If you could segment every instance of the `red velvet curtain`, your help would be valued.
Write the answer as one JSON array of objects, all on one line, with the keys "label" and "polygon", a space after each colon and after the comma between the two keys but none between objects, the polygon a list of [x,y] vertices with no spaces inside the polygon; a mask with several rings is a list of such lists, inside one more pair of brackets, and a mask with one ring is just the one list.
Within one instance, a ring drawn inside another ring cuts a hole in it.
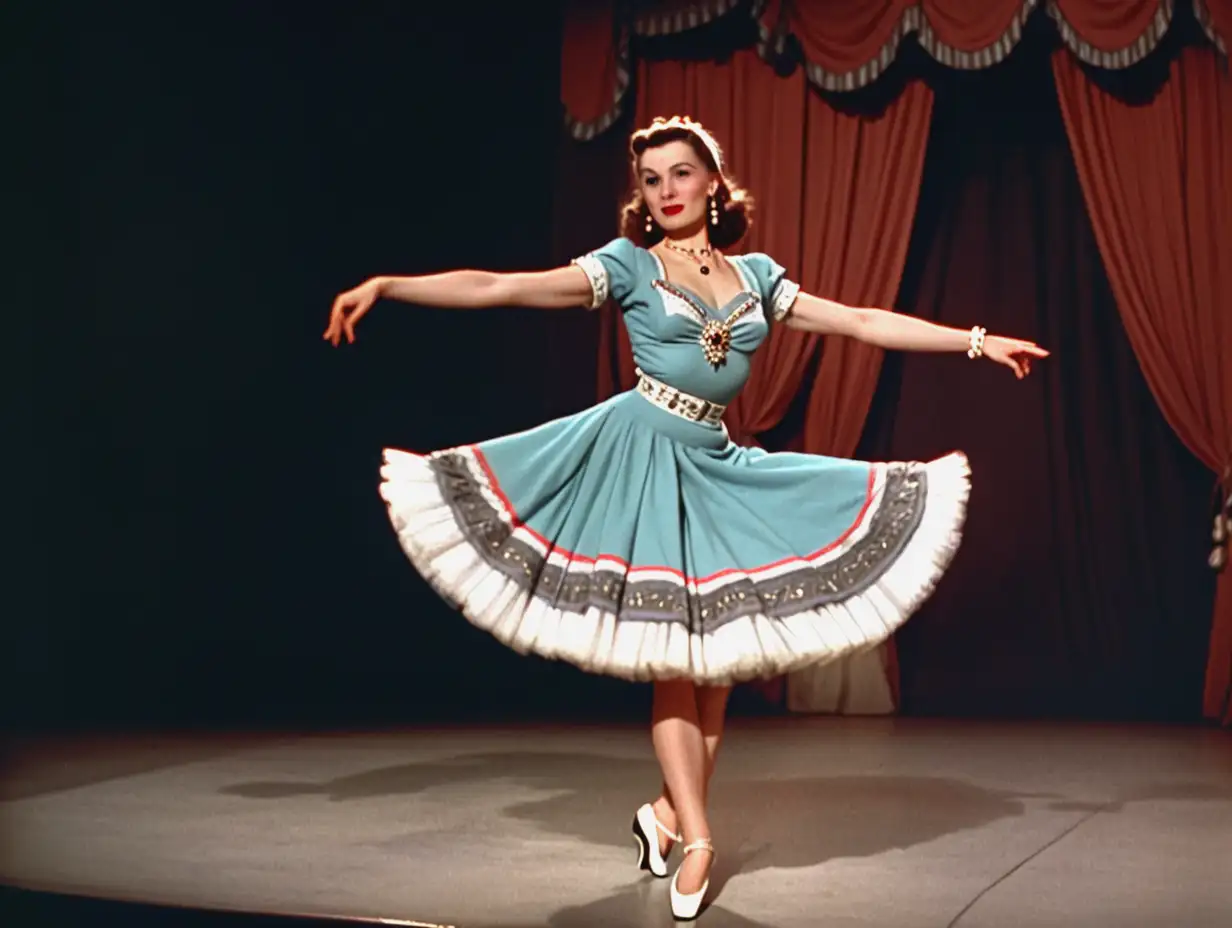
[{"label": "red velvet curtain", "polygon": [[[807,85],[845,92],[871,85],[897,59],[902,39],[910,33],[938,61],[958,70],[984,68],[1010,55],[1037,5],[1019,0],[891,0],[878,4],[842,0],[824,6],[771,2],[761,6],[762,54],[772,60],[792,34],[801,51],[804,66],[788,78],[779,77],[750,50],[720,64],[706,59],[636,64],[637,124],[659,114],[686,112],[711,126],[726,143],[736,177],[758,195],[760,221],[746,247],[771,252],[811,291],[859,305],[893,306],[910,231],[933,97],[925,86],[911,83],[878,119],[843,116]],[[1138,357],[1172,424],[1208,437],[1207,454],[1188,436],[1190,446],[1215,468],[1228,462],[1228,424],[1215,400],[1202,407],[1192,392],[1197,379],[1224,400],[1225,375],[1214,360],[1224,335],[1209,323],[1202,334],[1210,351],[1199,373],[1168,387],[1149,342],[1165,323],[1161,308],[1187,298],[1212,309],[1214,294],[1230,292],[1216,262],[1200,258],[1188,272],[1181,265],[1195,238],[1218,243],[1232,209],[1199,211],[1192,190],[1170,182],[1170,211],[1181,217],[1161,224],[1173,234],[1169,280],[1137,281],[1130,270],[1149,267],[1148,250],[1162,246],[1146,232],[1159,205],[1148,167],[1125,171],[1143,131],[1154,134],[1152,148],[1168,149],[1174,162],[1152,155],[1157,168],[1208,178],[1218,203],[1227,190],[1227,93],[1197,91],[1191,65],[1179,65],[1170,84],[1185,86],[1179,101],[1155,103],[1131,119],[1129,106],[1099,97],[1078,71],[1075,59],[1100,67],[1121,69],[1149,55],[1172,25],[1173,5],[1159,0],[1052,0],[1044,5],[1067,47],[1057,54],[1056,78],[1076,150],[1088,202],[1100,240]],[[807,399],[798,446],[816,453],[851,455],[859,439],[882,362],[880,351],[834,338],[821,351],[816,338],[778,329],[759,359],[747,390],[728,415],[735,439],[751,443],[777,427],[794,403]],[[679,31],[728,11],[729,3],[690,3],[642,3],[637,17],[610,31],[607,49],[594,49],[596,59],[611,63],[598,78],[619,110],[631,67],[627,37]],[[1222,594],[1211,636],[1207,681],[1207,714],[1228,719],[1232,677],[1232,598]],[[632,384],[632,364],[623,330],[609,308],[601,319],[599,389],[603,395]],[[1232,0],[1195,0],[1195,17],[1215,47],[1225,54],[1224,31],[1232,20]],[[1223,122],[1225,136],[1209,135],[1201,149],[1181,102]],[[1191,408],[1169,412],[1161,390],[1181,391]],[[565,81],[581,80],[587,55],[573,52]],[[1131,186],[1141,202],[1133,206],[1109,206]],[[576,119],[570,122],[574,137],[588,137]],[[575,99],[602,98],[573,89]],[[1187,426],[1179,423],[1191,413],[1200,417]],[[1115,158],[1105,150],[1115,137]],[[1137,241],[1127,230],[1137,220]],[[1126,267],[1115,268],[1115,250]]]},{"label": "red velvet curtain", "polygon": [[[771,0],[757,5],[729,0],[644,0],[624,6],[609,1],[571,0],[566,5],[561,87],[572,133],[583,139],[605,130],[629,89],[630,40],[690,32],[719,20],[756,15],[767,57],[777,56],[794,38],[811,83],[828,90],[850,91],[873,83],[894,63],[908,35],[941,64],[958,69],[982,69],[1002,61],[1020,41],[1032,16],[1049,16],[1055,21],[1063,43],[1083,61],[1105,68],[1122,69],[1150,54],[1173,25],[1175,0],[878,0],[829,0],[813,3]],[[1227,37],[1232,26],[1232,0],[1193,0],[1193,15],[1221,54],[1227,55]]]},{"label": "red velvet curtain", "polygon": [[1054,91],[1047,47],[1039,43],[992,73],[944,77],[935,86],[933,126],[911,246],[899,298],[901,311],[956,327],[979,323],[1038,339],[1055,353],[1024,383],[997,366],[972,362],[964,356],[889,352],[856,457],[875,460],[930,456],[958,446],[970,455],[975,479],[963,545],[936,593],[898,633],[903,711],[915,715],[1067,716],[1191,721],[1199,712],[1214,584],[1205,562],[1209,476],[1166,422],[1147,384],[1125,331],[1095,237]]},{"label": "red velvet curtain", "polygon": [[1227,56],[1229,52],[1229,41],[1232,37],[1232,0],[1193,0],[1195,14],[1200,25],[1220,55]]},{"label": "red velvet curtain", "polygon": [[1023,21],[1035,5],[1021,0],[887,0],[873,4],[862,0],[829,0],[825,3],[796,3],[774,0],[765,6],[761,20],[769,28],[789,33],[799,42],[803,59],[815,68],[814,80],[827,89],[851,90],[875,80],[896,57],[904,37],[912,32],[931,55],[942,61],[964,67],[985,66],[1004,54],[1018,39]]},{"label": "red velvet curtain", "polygon": [[[1169,78],[1158,94],[1145,104],[1131,105],[1098,88],[1066,53],[1053,58],[1056,85],[1089,210],[1130,340],[1162,412],[1189,449],[1232,490],[1232,263],[1232,80],[1210,48],[1188,47],[1173,61]],[[1219,581],[1206,674],[1205,713],[1232,725],[1232,577],[1225,573]]]},{"label": "red velvet curtain", "polygon": [[572,134],[578,138],[590,138],[608,129],[619,115],[628,85],[627,56],[627,36],[617,16],[614,0],[570,3],[562,29],[561,96]]}]

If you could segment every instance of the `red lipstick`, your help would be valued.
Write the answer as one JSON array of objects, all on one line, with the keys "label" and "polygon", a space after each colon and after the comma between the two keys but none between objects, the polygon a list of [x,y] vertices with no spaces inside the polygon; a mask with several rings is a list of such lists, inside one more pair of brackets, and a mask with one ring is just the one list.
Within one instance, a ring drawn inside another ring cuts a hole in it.
[{"label": "red lipstick", "polygon": [[683,205],[673,205],[669,206],[663,207],[662,212],[667,215],[676,215],[684,209]]}]

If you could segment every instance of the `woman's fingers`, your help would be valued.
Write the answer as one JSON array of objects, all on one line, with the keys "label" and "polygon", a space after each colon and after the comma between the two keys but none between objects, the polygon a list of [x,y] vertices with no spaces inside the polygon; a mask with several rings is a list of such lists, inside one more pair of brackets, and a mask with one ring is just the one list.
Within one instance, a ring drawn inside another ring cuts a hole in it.
[{"label": "woman's fingers", "polygon": [[364,316],[375,302],[374,298],[368,296],[364,296],[359,298],[351,314],[345,318],[344,327],[347,335],[348,343],[354,343],[355,339],[354,328],[355,324]]},{"label": "woman's fingers", "polygon": [[354,314],[348,317],[347,311],[355,297],[350,293],[343,293],[336,298],[331,309],[329,323],[323,337],[336,347],[345,332],[350,341],[354,341],[353,328],[353,321],[358,317]]},{"label": "woman's fingers", "polygon": [[341,333],[344,314],[346,296],[344,294],[338,296],[332,305],[328,324],[322,338],[331,341],[336,347]]}]

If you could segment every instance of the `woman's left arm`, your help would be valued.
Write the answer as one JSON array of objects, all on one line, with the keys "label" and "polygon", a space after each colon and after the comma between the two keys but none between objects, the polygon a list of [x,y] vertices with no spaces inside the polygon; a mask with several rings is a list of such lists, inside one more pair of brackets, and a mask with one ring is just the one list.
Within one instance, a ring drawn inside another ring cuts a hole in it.
[{"label": "woman's left arm", "polygon": [[987,334],[982,328],[962,329],[943,326],[911,316],[875,308],[857,308],[801,292],[797,296],[783,323],[789,327],[813,333],[842,335],[889,350],[945,352],[966,352],[973,357],[985,356],[1014,370],[1019,380],[1029,374],[1031,359],[1048,357],[1049,352],[1030,341]]}]

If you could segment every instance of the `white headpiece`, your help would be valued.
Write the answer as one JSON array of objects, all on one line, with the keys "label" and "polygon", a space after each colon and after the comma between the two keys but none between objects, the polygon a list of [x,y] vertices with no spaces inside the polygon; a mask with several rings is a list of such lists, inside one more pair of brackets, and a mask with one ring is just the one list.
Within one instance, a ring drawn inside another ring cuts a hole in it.
[{"label": "white headpiece", "polygon": [[656,117],[645,132],[655,132],[672,128],[680,128],[696,136],[706,147],[719,171],[723,171],[724,165],[722,151],[717,142],[704,127],[687,116],[673,116],[669,118]]}]

